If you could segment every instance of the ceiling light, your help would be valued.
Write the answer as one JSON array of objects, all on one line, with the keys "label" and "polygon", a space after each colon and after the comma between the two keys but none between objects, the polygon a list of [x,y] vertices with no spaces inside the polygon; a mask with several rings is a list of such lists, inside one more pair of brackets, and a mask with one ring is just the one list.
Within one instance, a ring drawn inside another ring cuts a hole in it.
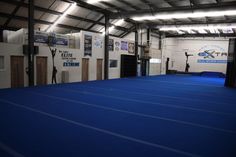
[{"label": "ceiling light", "polygon": [[59,23],[65,18],[65,16],[72,12],[75,8],[77,4],[76,3],[72,3],[72,5],[71,3],[67,9],[66,9],[62,15],[58,17],[58,18],[54,23],[54,24],[50,26],[47,30],[47,32],[50,32],[54,30],[54,29],[57,25]]},{"label": "ceiling light", "polygon": [[232,24],[228,25],[224,24],[219,24],[217,25],[194,25],[180,26],[159,27],[160,31],[175,31],[179,34],[183,34],[182,32],[186,31],[187,32],[190,34],[192,34],[196,33],[197,30],[200,34],[207,34],[207,30],[209,30],[209,32],[213,34],[217,34],[221,33],[219,31],[220,28],[223,32],[224,33],[234,33],[232,29],[234,29],[236,28],[236,24]]},{"label": "ceiling light", "polygon": [[156,20],[161,20],[176,19],[191,18],[195,18],[210,17],[227,16],[229,16],[236,15],[236,10],[230,10],[226,11],[213,11],[195,12],[191,12],[168,14],[162,14],[158,13],[157,15],[149,16],[135,17],[131,18],[136,21],[151,20],[149,21]]},{"label": "ceiling light", "polygon": [[235,32],[231,29],[233,28],[229,28],[225,29],[222,29],[222,32],[228,34],[234,33]]},{"label": "ceiling light", "polygon": [[[117,21],[112,25],[114,26],[109,27],[109,32],[113,31],[115,28],[115,26],[120,26],[124,23],[124,19],[121,19]],[[99,32],[103,33],[104,36],[105,34],[105,28],[104,28]]]},{"label": "ceiling light", "polygon": [[104,1],[102,2],[106,1],[110,1],[108,0],[87,0],[87,3],[92,4],[98,3]]}]

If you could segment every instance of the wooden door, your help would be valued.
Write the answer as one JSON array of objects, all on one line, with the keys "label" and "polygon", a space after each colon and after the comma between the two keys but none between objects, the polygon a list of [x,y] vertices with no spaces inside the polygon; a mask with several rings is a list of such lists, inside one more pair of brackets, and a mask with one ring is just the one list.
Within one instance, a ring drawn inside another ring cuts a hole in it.
[{"label": "wooden door", "polygon": [[24,57],[22,56],[11,56],[11,87],[13,88],[20,87],[24,87]]},{"label": "wooden door", "polygon": [[82,61],[82,81],[88,81],[89,79],[89,59],[85,58],[83,58]]},{"label": "wooden door", "polygon": [[103,69],[102,71],[103,67],[103,59],[97,59],[97,80],[102,80],[102,75]]},{"label": "wooden door", "polygon": [[36,79],[37,85],[47,85],[47,57],[36,57],[36,76],[37,74]]}]

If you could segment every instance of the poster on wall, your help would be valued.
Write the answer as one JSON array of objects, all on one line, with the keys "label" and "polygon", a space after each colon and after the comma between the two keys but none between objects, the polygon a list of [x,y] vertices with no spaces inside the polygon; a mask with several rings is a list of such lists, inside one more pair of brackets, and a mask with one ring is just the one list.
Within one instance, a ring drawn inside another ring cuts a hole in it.
[{"label": "poster on wall", "polygon": [[222,64],[226,64],[227,62],[227,58],[228,54],[226,50],[223,48],[217,45],[208,45],[206,46],[205,46],[200,49],[199,50],[197,55],[198,59],[197,58],[197,63],[209,63]]},{"label": "poster on wall", "polygon": [[135,49],[134,51],[135,47],[135,44],[133,43],[128,43],[128,53],[133,54],[134,54],[134,53]]},{"label": "poster on wall", "polygon": [[115,51],[119,51],[120,49],[120,42],[116,41],[115,44]]},{"label": "poster on wall", "polygon": [[118,61],[116,60],[110,60],[109,63],[109,67],[112,68],[117,68],[118,64],[117,65]]},{"label": "poster on wall", "polygon": [[64,35],[56,34],[55,44],[57,45],[68,46],[69,45],[69,41],[68,36]]},{"label": "poster on wall", "polygon": [[34,42],[37,43],[42,43],[47,44],[48,42],[48,34],[45,32],[35,31],[34,38]]},{"label": "poster on wall", "polygon": [[122,41],[121,42],[121,50],[126,51],[128,51],[128,42]]},{"label": "poster on wall", "polygon": [[92,36],[90,35],[85,35],[84,38],[84,56],[92,56]]},{"label": "poster on wall", "polygon": [[94,39],[94,44],[95,48],[103,48],[103,40],[99,37],[95,36]]},{"label": "poster on wall", "polygon": [[109,39],[109,42],[108,47],[109,51],[114,51],[114,40],[113,39]]}]

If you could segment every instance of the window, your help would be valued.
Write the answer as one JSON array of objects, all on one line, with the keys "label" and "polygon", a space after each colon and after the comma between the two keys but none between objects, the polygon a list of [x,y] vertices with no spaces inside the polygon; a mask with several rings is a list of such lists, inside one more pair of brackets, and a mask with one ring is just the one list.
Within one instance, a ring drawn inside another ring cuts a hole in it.
[{"label": "window", "polygon": [[4,70],[5,66],[4,65],[4,56],[0,56],[0,70]]}]

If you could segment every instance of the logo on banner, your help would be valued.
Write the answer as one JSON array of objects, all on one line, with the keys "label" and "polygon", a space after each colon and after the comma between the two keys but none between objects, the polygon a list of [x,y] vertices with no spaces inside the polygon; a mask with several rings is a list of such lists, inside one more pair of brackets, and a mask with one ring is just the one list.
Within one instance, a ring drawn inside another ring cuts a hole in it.
[{"label": "logo on banner", "polygon": [[196,61],[199,63],[217,63],[222,64],[227,63],[227,58],[228,54],[225,49],[219,46],[215,45],[208,45],[210,46],[205,46],[200,49],[198,53],[198,57],[201,58]]}]

